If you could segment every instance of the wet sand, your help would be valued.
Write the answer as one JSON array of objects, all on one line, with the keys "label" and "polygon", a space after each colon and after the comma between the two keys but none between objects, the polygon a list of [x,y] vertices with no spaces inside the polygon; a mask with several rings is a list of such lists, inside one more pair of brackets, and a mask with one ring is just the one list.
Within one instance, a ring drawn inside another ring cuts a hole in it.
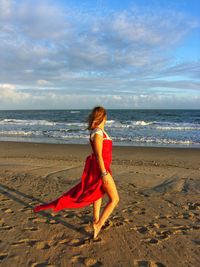
[{"label": "wet sand", "polygon": [[[111,166],[120,197],[120,202],[103,227],[97,238],[93,240],[92,217],[92,205],[79,209],[68,209],[55,213],[50,210],[34,214],[31,209],[37,204],[51,201],[70,189],[80,181],[86,157],[92,152],[90,145],[69,145],[11,142],[0,142],[0,266],[38,266],[59,266],[63,267],[74,266],[97,266],[116,267],[120,266],[181,267],[185,266],[197,267],[200,263],[200,203],[199,199],[200,187],[200,149],[176,148],[124,147],[113,145],[113,161]],[[102,209],[106,204],[108,199],[105,194],[102,204]]]}]

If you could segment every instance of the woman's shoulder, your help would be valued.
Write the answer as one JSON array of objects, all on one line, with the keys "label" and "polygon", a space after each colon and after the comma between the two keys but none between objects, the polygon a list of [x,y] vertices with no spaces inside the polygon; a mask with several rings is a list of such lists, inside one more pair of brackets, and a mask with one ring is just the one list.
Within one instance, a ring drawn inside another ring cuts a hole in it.
[{"label": "woman's shoulder", "polygon": [[93,140],[95,134],[98,134],[102,136],[103,138],[103,130],[99,128],[95,128],[91,130],[90,135],[91,140]]},{"label": "woman's shoulder", "polygon": [[97,127],[98,128],[95,128],[91,130],[91,134],[93,134],[97,133],[103,136],[103,130]]},{"label": "woman's shoulder", "polygon": [[97,128],[92,129],[90,133],[90,138],[93,139],[95,134],[97,133],[98,134],[102,136],[103,137],[105,137],[102,139],[107,139],[111,140],[113,139],[109,137],[109,136],[105,131],[105,130],[100,129],[102,128],[95,127]]}]

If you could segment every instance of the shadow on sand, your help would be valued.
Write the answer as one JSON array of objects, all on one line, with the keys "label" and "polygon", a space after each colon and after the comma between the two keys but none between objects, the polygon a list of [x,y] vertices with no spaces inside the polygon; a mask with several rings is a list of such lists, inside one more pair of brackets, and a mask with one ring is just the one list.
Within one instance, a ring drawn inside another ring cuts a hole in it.
[{"label": "shadow on sand", "polygon": [[[34,206],[29,203],[26,202],[29,201],[33,202],[37,201],[39,203],[45,203],[41,201],[41,200],[30,195],[28,195],[13,188],[9,187],[6,185],[0,183],[0,193],[5,196],[9,198],[23,206],[27,208],[28,208],[32,209],[32,213],[35,214],[33,210]],[[46,212],[43,211],[37,212],[44,217],[48,218],[50,220],[55,220],[56,222],[61,224],[66,227],[70,229],[81,233],[84,235],[88,236],[89,234],[82,227],[78,228],[71,224],[61,219]],[[91,217],[87,215],[87,211],[86,213],[81,216],[82,215],[76,215],[78,218],[84,221],[85,224],[86,220],[90,220],[92,218]],[[74,216],[74,212],[70,211],[69,210],[67,214],[69,215],[70,218],[70,215]],[[24,198],[23,200],[19,197],[23,197]]]}]

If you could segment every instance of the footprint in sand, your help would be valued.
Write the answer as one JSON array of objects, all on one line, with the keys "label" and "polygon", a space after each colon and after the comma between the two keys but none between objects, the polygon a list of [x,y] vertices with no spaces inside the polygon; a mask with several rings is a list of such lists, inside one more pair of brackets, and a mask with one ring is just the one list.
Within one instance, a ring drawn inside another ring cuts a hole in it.
[{"label": "footprint in sand", "polygon": [[143,226],[134,226],[136,227],[132,227],[129,229],[133,229],[142,234],[144,234],[148,232],[149,230],[147,227]]},{"label": "footprint in sand", "polygon": [[187,209],[191,210],[195,210],[200,209],[200,203],[194,203],[191,202],[187,203],[187,208],[185,207]]},{"label": "footprint in sand", "polygon": [[86,215],[91,213],[91,211],[89,210],[87,210],[83,213]]},{"label": "footprint in sand", "polygon": [[35,219],[37,218],[35,217],[29,217],[27,218],[30,222],[31,221]]},{"label": "footprint in sand", "polygon": [[136,185],[133,183],[131,183],[127,184],[134,188],[136,188]]},{"label": "footprint in sand", "polygon": [[10,244],[13,246],[18,246],[25,243],[24,240],[18,240],[20,241],[16,241]]},{"label": "footprint in sand", "polygon": [[165,215],[158,215],[154,217],[157,219],[166,219],[168,217]]},{"label": "footprint in sand", "polygon": [[41,223],[46,223],[47,221],[47,219],[43,218],[35,218],[35,216],[32,220],[32,222]]},{"label": "footprint in sand", "polygon": [[145,243],[152,244],[158,244],[159,240],[155,238],[148,238],[144,240]]},{"label": "footprint in sand", "polygon": [[193,227],[185,226],[172,226],[171,229],[173,233],[173,234],[177,234],[180,233],[184,234],[187,232],[185,231],[190,231],[196,228],[196,229],[200,229],[199,228],[198,226],[191,226]]},{"label": "footprint in sand", "polygon": [[173,226],[171,226],[171,229],[176,230],[186,230],[190,227],[187,226],[177,225]]},{"label": "footprint in sand", "polygon": [[60,240],[59,243],[60,244],[65,244],[69,243],[69,239],[62,239],[64,240]]},{"label": "footprint in sand", "polygon": [[75,246],[79,244],[80,244],[80,240],[75,238],[76,239],[73,239],[69,240],[68,244],[74,246],[75,244]]},{"label": "footprint in sand", "polygon": [[6,212],[4,213],[14,213],[14,211],[10,209],[8,209],[4,211]]},{"label": "footprint in sand", "polygon": [[0,231],[9,230],[10,230],[14,227],[11,226],[5,225],[0,227]]},{"label": "footprint in sand", "polygon": [[101,262],[96,259],[92,258],[89,258],[83,257],[79,255],[76,255],[72,256],[70,260],[72,264],[73,263],[74,263],[78,261],[78,262],[83,264],[88,267],[99,267],[103,265]]},{"label": "footprint in sand", "polygon": [[24,230],[29,231],[37,231],[39,229],[35,227],[25,227]]},{"label": "footprint in sand", "polygon": [[144,215],[146,212],[142,209],[138,211],[135,213],[139,215]]},{"label": "footprint in sand", "polygon": [[50,248],[50,246],[48,242],[44,241],[39,241],[41,242],[37,242],[35,247],[37,248],[35,249],[46,249]]},{"label": "footprint in sand", "polygon": [[29,214],[33,213],[33,212],[32,208],[28,207],[25,207],[18,210],[21,212],[25,212],[23,213]]},{"label": "footprint in sand", "polygon": [[47,219],[46,222],[46,223],[51,225],[60,223],[56,220],[51,219]]},{"label": "footprint in sand", "polygon": [[27,203],[32,206],[34,206],[38,204],[36,201],[32,201],[32,202]]},{"label": "footprint in sand", "polygon": [[124,225],[124,222],[115,222],[114,225],[115,227],[119,227]]},{"label": "footprint in sand", "polygon": [[157,238],[161,239],[159,240],[164,240],[169,239],[171,235],[173,235],[172,231],[167,230],[165,231],[161,231],[160,235],[159,232]]},{"label": "footprint in sand", "polygon": [[37,262],[35,263],[34,263],[30,266],[33,267],[55,267],[55,265],[50,264],[46,262],[38,262],[40,263]]},{"label": "footprint in sand", "polygon": [[107,230],[113,226],[113,222],[112,221],[108,219],[104,224],[102,227],[102,230]]},{"label": "footprint in sand", "polygon": [[116,215],[113,215],[115,216],[111,217],[111,219],[116,220],[124,221],[124,217]]},{"label": "footprint in sand", "polygon": [[93,229],[92,225],[87,223],[88,224],[82,225],[84,226],[79,227],[79,230],[82,230],[88,233],[90,233],[94,230]]},{"label": "footprint in sand", "polygon": [[131,214],[131,213],[135,213],[136,212],[133,208],[129,208],[128,207],[127,212]]},{"label": "footprint in sand", "polygon": [[75,263],[77,260],[78,262],[78,260],[80,256],[80,254],[76,254],[78,255],[73,255],[70,260],[72,262],[70,263]]},{"label": "footprint in sand", "polygon": [[92,237],[91,242],[92,243],[97,243],[102,242],[102,238],[100,237],[98,237],[94,239]]},{"label": "footprint in sand", "polygon": [[155,223],[152,225],[158,229],[162,228],[166,228],[166,225],[162,224]]},{"label": "footprint in sand", "polygon": [[97,267],[102,265],[102,263],[97,260],[93,258],[88,258],[84,259],[84,265],[88,267],[96,266]]},{"label": "footprint in sand", "polygon": [[51,216],[53,217],[57,217],[55,218],[60,217],[61,217],[61,214],[59,214],[55,212],[51,212]]},{"label": "footprint in sand", "polygon": [[159,262],[150,261],[142,260],[140,261],[134,261],[134,265],[132,266],[137,267],[165,267],[165,265]]},{"label": "footprint in sand", "polygon": [[19,209],[18,211],[26,211],[27,209],[31,209],[29,208],[31,207],[25,206],[24,207]]},{"label": "footprint in sand", "polygon": [[82,247],[89,244],[102,242],[102,238],[100,237],[99,236],[94,239],[93,236],[93,235],[89,237],[87,237],[85,238],[80,241],[79,247]]},{"label": "footprint in sand", "polygon": [[18,246],[24,244],[32,246],[36,244],[38,241],[39,240],[33,239],[20,239],[22,240],[15,241],[11,244],[14,246]]},{"label": "footprint in sand", "polygon": [[200,229],[200,225],[194,225],[193,224],[192,229],[197,230],[199,230]]},{"label": "footprint in sand", "polygon": [[100,242],[103,240],[101,239],[103,238],[99,237],[94,240],[93,237],[94,236],[88,237],[81,239],[76,239],[66,240],[66,243],[65,240],[63,240],[60,242],[59,243],[71,245],[71,247],[77,248],[81,248],[89,244]]},{"label": "footprint in sand", "polygon": [[76,217],[76,214],[72,213],[67,213],[69,214],[65,214],[64,217],[67,218],[72,218]]},{"label": "footprint in sand", "polygon": [[2,226],[6,223],[5,222],[3,218],[0,218],[0,226]]},{"label": "footprint in sand", "polygon": [[129,209],[125,208],[123,209],[122,210],[123,214],[124,213],[128,211],[128,210]]},{"label": "footprint in sand", "polygon": [[3,198],[2,197],[1,202],[3,202],[12,201],[8,198]]},{"label": "footprint in sand", "polygon": [[200,247],[200,240],[191,240],[199,247]]},{"label": "footprint in sand", "polygon": [[171,214],[166,214],[166,216],[165,214],[166,218],[173,219],[173,215]]},{"label": "footprint in sand", "polygon": [[125,218],[124,217],[124,222],[127,223],[133,222],[133,219]]},{"label": "footprint in sand", "polygon": [[8,255],[7,253],[0,253],[0,261],[6,258]]},{"label": "footprint in sand", "polygon": [[10,209],[6,208],[2,208],[0,209],[6,213],[14,213],[14,211]]},{"label": "footprint in sand", "polygon": [[190,219],[188,218],[194,217],[194,214],[192,213],[185,212],[183,213],[178,215],[177,218],[186,219]]}]

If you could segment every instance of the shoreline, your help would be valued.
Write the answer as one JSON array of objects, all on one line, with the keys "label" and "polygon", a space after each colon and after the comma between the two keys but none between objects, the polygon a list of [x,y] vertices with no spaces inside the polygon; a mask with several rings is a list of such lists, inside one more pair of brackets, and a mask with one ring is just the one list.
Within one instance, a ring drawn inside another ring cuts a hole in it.
[{"label": "shoreline", "polygon": [[[113,145],[114,148],[119,148],[136,149],[140,149],[138,148],[145,149],[175,149],[180,150],[178,149],[195,150],[200,150],[200,147],[186,147],[166,146],[151,146],[135,145],[131,145],[125,144],[127,145]],[[41,145],[45,145],[62,146],[86,146],[90,145],[89,141],[88,144],[70,143],[55,143],[41,142],[17,141],[11,141],[5,140],[7,141],[1,140],[0,139],[0,144],[2,143],[25,144],[29,144],[34,145],[32,144]]]},{"label": "shoreline", "polygon": [[[122,164],[127,166],[132,165],[141,165],[174,166],[188,168],[200,169],[200,148],[191,148],[151,147],[113,146],[112,155],[112,165]],[[59,160],[64,162],[73,161],[78,161],[83,164],[85,159],[89,154],[93,153],[92,148],[90,144],[58,144],[40,143],[20,142],[0,141],[0,158],[19,158],[53,160]]]}]

